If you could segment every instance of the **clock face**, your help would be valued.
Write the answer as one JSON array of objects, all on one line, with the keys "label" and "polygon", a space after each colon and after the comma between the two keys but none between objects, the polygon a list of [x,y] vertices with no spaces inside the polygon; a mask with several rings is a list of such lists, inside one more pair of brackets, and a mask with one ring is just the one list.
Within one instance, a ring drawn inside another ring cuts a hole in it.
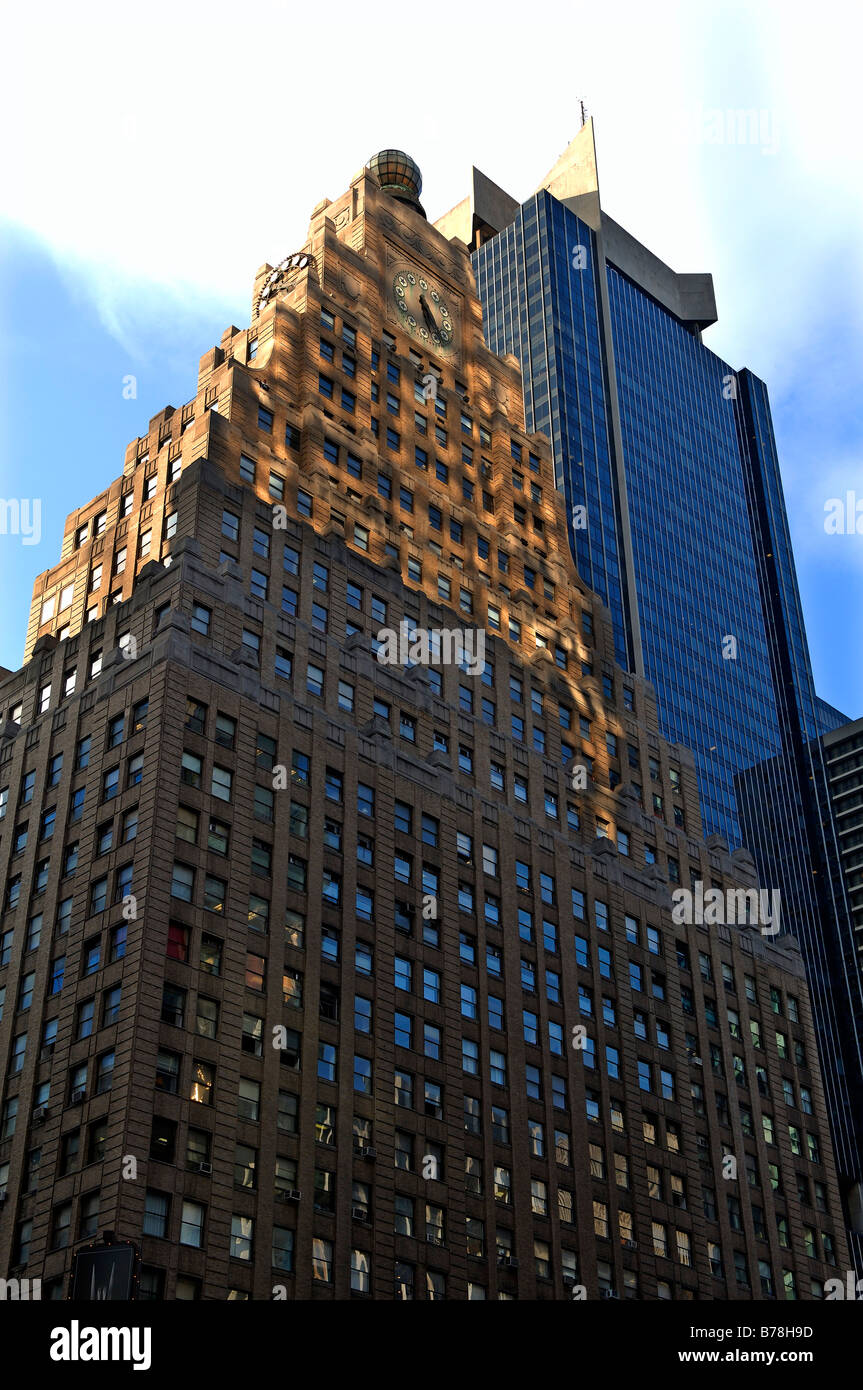
[{"label": "clock face", "polygon": [[291,280],[296,277],[297,273],[304,270],[310,266],[316,271],[315,260],[310,254],[299,252],[285,258],[270,272],[259,294],[256,312],[262,311],[273,296],[279,291],[288,287]]},{"label": "clock face", "polygon": [[446,292],[432,280],[415,270],[407,267],[395,272],[392,284],[392,292],[399,322],[427,351],[441,357],[451,356],[456,350],[456,330]]}]

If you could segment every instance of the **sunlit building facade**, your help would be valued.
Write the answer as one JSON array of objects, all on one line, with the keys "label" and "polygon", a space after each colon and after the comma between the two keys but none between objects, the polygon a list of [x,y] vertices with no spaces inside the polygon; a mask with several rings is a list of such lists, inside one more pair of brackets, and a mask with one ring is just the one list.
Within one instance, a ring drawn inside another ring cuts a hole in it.
[{"label": "sunlit building facade", "polygon": [[[703,836],[693,755],[660,735],[651,684],[615,661],[615,623],[573,564],[548,439],[525,425],[519,367],[488,349],[468,251],[425,221],[417,166],[399,151],[385,151],[313,215],[304,247],[256,275],[249,328],[231,327],[201,361],[193,400],[161,411],[129,446],[121,476],[68,518],[60,560],[36,580],[24,666],[0,680],[0,1059],[0,1266],[64,1298],[74,1251],[109,1230],[141,1251],[140,1296],[151,1299],[814,1299],[847,1260],[840,1196],[805,974],[796,947],[751,923],[674,921],[671,894],[678,886],[755,887],[751,857]],[[458,633],[476,660],[429,662],[412,650],[418,634]],[[402,632],[409,650],[386,656]]]}]

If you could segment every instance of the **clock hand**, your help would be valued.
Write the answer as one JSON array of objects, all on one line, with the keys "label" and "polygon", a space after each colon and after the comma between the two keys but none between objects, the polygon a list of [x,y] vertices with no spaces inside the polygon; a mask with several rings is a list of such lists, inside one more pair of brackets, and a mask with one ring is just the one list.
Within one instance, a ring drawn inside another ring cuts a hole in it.
[{"label": "clock hand", "polygon": [[427,325],[431,331],[437,331],[437,326],[424,294],[422,294],[419,301],[422,308],[424,317]]}]

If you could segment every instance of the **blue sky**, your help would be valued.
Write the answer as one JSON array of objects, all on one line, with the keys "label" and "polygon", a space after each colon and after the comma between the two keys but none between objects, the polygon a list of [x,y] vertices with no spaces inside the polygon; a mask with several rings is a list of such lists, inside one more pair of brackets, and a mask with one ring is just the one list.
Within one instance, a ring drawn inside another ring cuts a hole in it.
[{"label": "blue sky", "polygon": [[[303,28],[297,6],[267,0],[243,12],[221,0],[179,6],[155,0],[142,12],[90,0],[72,8],[50,1],[6,20],[15,61],[5,75],[0,112],[14,133],[0,169],[0,498],[41,497],[42,541],[26,547],[19,536],[0,535],[0,665],[20,664],[33,577],[58,558],[65,515],[120,474],[126,445],[167,402],[179,406],[194,395],[198,360],[230,323],[246,324],[255,269],[301,246],[312,206],[339,193],[375,149],[394,144],[410,150],[424,171],[423,203],[432,219],[464,196],[472,162],[518,197],[527,197],[578,128],[581,96],[595,120],[604,207],[676,270],[711,270],[720,316],[704,341],[737,367],[750,366],[769,386],[818,692],[852,716],[863,714],[863,534],[827,535],[824,504],[853,490],[863,505],[861,361],[863,356],[863,181],[859,180],[856,49],[835,39],[846,29],[849,7],[831,0],[819,5],[817,28],[806,13],[775,3],[621,3],[603,15],[538,0],[526,21],[524,6],[472,9],[441,0],[428,27],[388,0],[369,11],[336,3],[325,39]],[[137,399],[123,399],[123,379],[137,379]]]}]

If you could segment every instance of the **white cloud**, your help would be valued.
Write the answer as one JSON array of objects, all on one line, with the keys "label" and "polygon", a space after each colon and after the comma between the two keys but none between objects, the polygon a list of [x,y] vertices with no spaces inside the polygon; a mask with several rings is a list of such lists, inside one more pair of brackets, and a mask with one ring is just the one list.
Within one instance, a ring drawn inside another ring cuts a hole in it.
[{"label": "white cloud", "polygon": [[[9,55],[1,99],[7,140],[2,190],[5,214],[43,239],[93,295],[109,328],[123,341],[154,285],[167,291],[171,303],[207,296],[247,310],[251,281],[262,260],[276,260],[304,240],[310,209],[325,195],[336,196],[374,149],[396,142],[411,150],[424,169],[426,206],[433,217],[462,197],[471,162],[524,197],[578,128],[578,98],[584,96],[596,119],[604,202],[614,216],[678,269],[713,269],[719,294],[720,322],[707,341],[740,364],[745,360],[781,388],[791,348],[802,352],[823,299],[823,282],[839,273],[853,279],[859,309],[862,182],[848,176],[857,163],[856,44],[835,42],[840,4],[819,5],[819,23],[785,5],[734,3],[713,10],[681,3],[623,4],[599,13],[554,3],[469,8],[442,0],[431,24],[392,0],[368,10],[340,1],[325,12],[271,0],[245,8],[225,3],[151,3],[142,8],[86,1],[73,7],[51,0],[38,7],[19,7],[7,20]],[[766,112],[780,140],[777,154],[680,138],[706,112],[740,109]]]},{"label": "white cloud", "polygon": [[[813,462],[842,489],[858,476],[856,457],[829,426],[856,413],[863,328],[863,184],[859,171],[859,45],[851,29],[852,8],[839,0],[821,0],[816,13],[783,0],[731,0],[719,7],[664,0],[591,8],[546,1],[469,6],[449,0],[419,11],[392,0],[361,7],[339,0],[322,9],[274,0],[243,6],[221,0],[153,0],[145,6],[118,6],[113,0],[51,1],[7,13],[5,70],[0,99],[5,141],[0,211],[47,243],[70,284],[91,297],[107,327],[134,358],[164,349],[167,323],[211,322],[215,310],[243,326],[256,269],[303,244],[310,211],[324,196],[337,196],[374,150],[396,143],[412,153],[424,171],[424,202],[432,219],[463,197],[472,163],[517,196],[526,197],[578,128],[581,96],[596,122],[603,201],[611,215],[677,269],[714,272],[720,320],[704,341],[736,366],[751,366],[801,427],[782,458],[789,501],[810,484]],[[755,144],[692,138],[710,131],[711,112],[763,111],[774,154]]]}]

